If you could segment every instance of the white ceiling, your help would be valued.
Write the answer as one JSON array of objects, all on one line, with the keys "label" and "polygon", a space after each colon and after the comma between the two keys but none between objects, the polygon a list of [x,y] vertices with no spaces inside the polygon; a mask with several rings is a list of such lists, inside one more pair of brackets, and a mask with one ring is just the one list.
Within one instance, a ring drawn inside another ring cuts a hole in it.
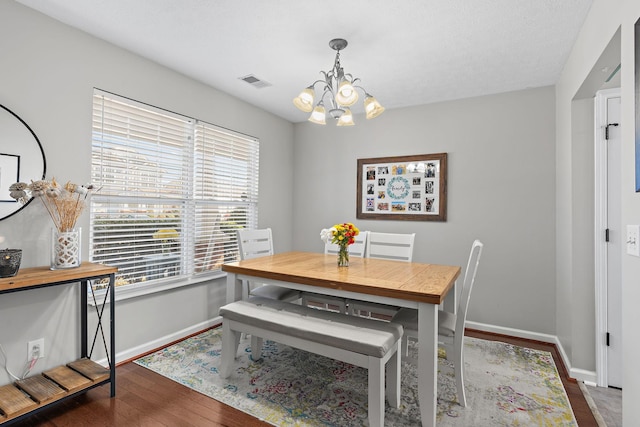
[{"label": "white ceiling", "polygon": [[[389,109],[544,86],[555,84],[593,0],[326,0],[319,2],[296,0],[15,0],[51,17],[210,85],[292,122],[303,122],[309,115],[296,109],[291,101],[303,89],[332,67],[335,53],[327,44],[332,38],[345,38],[350,45],[340,53],[345,72],[360,78],[363,87]],[[259,90],[238,79],[251,74],[272,84]],[[360,103],[353,113],[362,112]]]}]

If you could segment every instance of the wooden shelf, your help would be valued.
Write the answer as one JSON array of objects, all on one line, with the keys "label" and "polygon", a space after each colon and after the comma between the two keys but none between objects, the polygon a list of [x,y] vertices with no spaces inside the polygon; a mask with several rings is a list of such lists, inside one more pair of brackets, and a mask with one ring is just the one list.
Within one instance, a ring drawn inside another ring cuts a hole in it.
[{"label": "wooden shelf", "polygon": [[93,387],[109,380],[110,376],[110,370],[88,359],[80,359],[66,365],[60,366],[37,375],[0,387],[0,424],[10,421],[20,416],[53,403],[70,395]]}]

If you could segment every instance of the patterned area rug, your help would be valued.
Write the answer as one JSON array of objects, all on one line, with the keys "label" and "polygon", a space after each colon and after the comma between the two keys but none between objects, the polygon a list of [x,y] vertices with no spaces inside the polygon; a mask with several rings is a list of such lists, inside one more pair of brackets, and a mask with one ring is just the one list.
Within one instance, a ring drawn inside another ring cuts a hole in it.
[{"label": "patterned area rug", "polygon": [[[239,344],[243,354],[236,359],[236,371],[225,381],[218,374],[221,350],[221,328],[215,328],[139,359],[135,363],[276,426],[367,426],[367,371],[361,368],[269,341],[265,341],[262,360],[254,363],[250,358],[250,341],[245,339]],[[437,425],[445,426],[578,426],[550,353],[497,342],[465,337],[465,385],[468,406],[464,408],[457,403],[452,363],[439,357]],[[416,368],[411,364],[402,362],[402,400],[400,409],[386,407],[385,426],[420,426],[419,409],[417,403]]]}]

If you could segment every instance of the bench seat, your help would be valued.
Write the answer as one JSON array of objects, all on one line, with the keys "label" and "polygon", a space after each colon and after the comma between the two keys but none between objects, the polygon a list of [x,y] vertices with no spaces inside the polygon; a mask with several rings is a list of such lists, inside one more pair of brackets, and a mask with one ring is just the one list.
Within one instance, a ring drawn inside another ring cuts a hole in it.
[{"label": "bench seat", "polygon": [[221,307],[219,312],[223,319],[223,334],[222,361],[220,371],[222,377],[226,378],[232,373],[241,333],[251,334],[252,340],[252,356],[255,361],[261,357],[262,339],[268,339],[287,345],[335,359],[368,369],[368,384],[369,420],[370,426],[382,426],[384,422],[385,380],[385,365],[387,370],[387,380],[386,394],[390,404],[398,408],[400,400],[400,342],[403,332],[401,325],[321,310],[295,304],[256,297],[252,297],[249,301],[237,301]]}]

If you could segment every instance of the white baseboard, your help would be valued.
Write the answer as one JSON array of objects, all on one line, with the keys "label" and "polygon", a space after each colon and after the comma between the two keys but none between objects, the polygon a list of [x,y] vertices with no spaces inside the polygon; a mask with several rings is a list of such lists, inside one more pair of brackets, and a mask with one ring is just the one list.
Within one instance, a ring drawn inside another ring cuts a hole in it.
[{"label": "white baseboard", "polygon": [[575,368],[569,368],[570,377],[583,382],[588,385],[593,385],[597,384],[597,377],[596,372]]},{"label": "white baseboard", "polygon": [[560,356],[571,378],[589,383],[595,383],[597,378],[595,371],[589,371],[582,369],[572,368],[570,361],[560,341],[556,335],[544,334],[523,330],[492,325],[469,321],[466,321],[466,327],[477,330],[528,339],[555,344],[560,354]]},{"label": "white baseboard", "polygon": [[[123,361],[139,357],[141,355],[153,350],[164,347],[170,343],[177,341],[188,336],[222,323],[222,317],[218,316],[214,318],[189,327],[171,334],[129,349],[116,353],[116,364]],[[108,365],[106,357],[105,359],[95,361],[106,367]]]}]

